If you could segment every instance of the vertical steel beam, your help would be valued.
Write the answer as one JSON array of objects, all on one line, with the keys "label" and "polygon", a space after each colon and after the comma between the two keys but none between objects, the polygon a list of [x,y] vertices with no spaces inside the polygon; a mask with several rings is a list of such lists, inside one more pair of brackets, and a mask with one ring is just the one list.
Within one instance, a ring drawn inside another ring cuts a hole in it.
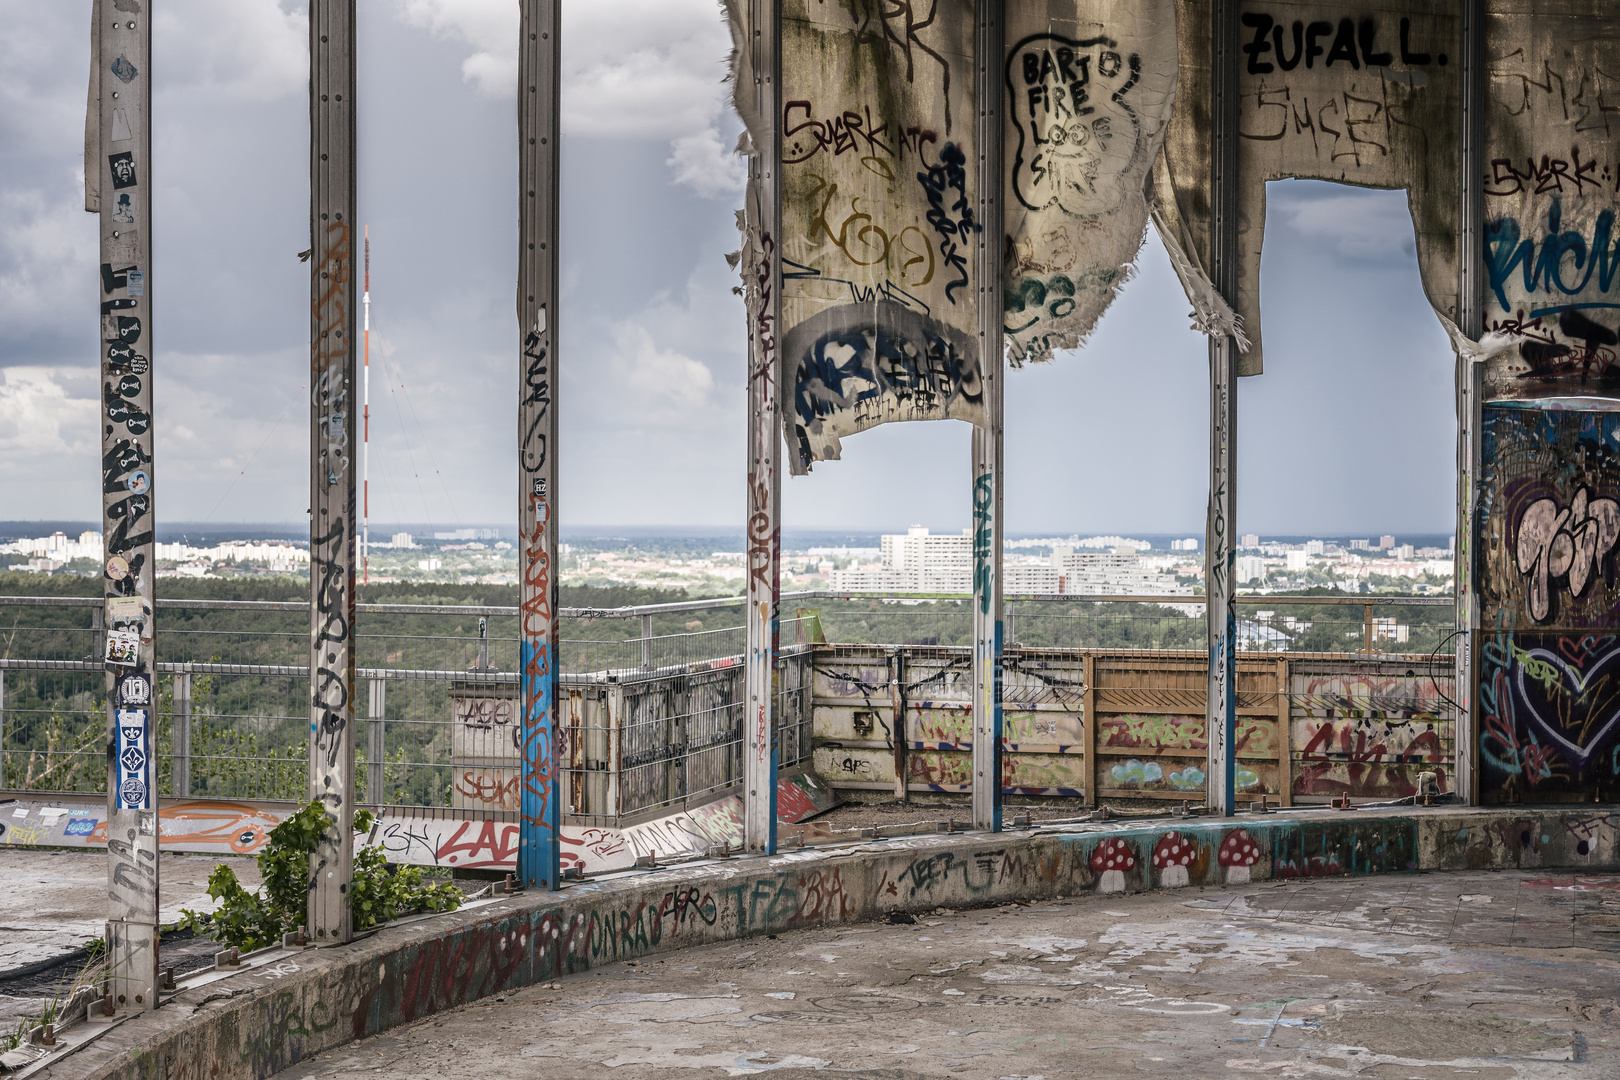
[{"label": "vertical steel beam", "polygon": [[310,669],[311,677],[310,792],[328,811],[328,827],[311,859],[308,926],[316,945],[345,943],[353,936],[348,896],[353,852],[355,686],[356,473],[352,460],[355,442],[356,336],[359,309],[352,229],[356,218],[355,0],[311,0],[309,16],[310,88],[311,371],[310,376],[311,432],[310,480],[311,592]]},{"label": "vertical steel beam", "polygon": [[375,806],[386,805],[386,741],[385,730],[387,680],[380,678],[369,679],[368,696],[369,744],[367,782],[367,802]]},{"label": "vertical steel beam", "polygon": [[153,321],[151,182],[151,11],[98,3],[93,6],[91,96],[86,144],[87,209],[100,211],[99,317],[101,338],[104,606],[95,623],[106,628],[97,640],[105,666],[110,758],[108,762],[108,990],[119,1010],[145,1011],[156,1007],[159,888],[157,818],[158,801],[153,698],[155,663],[154,588],[154,501],[152,361]]},{"label": "vertical steel beam", "polygon": [[781,0],[746,0],[755,110],[765,126],[749,159],[746,219],[751,235],[753,285],[757,295],[749,326],[747,459],[748,563],[746,625],[744,788],[744,849],[750,852],[770,854],[776,851],[777,767],[774,688],[778,653],[780,574],[780,444],[777,394],[778,338],[782,276],[779,249],[781,233]]},{"label": "vertical steel beam", "polygon": [[1002,768],[1001,664],[1003,641],[1002,565],[1003,547],[1003,415],[1004,325],[1002,273],[1003,234],[1002,179],[1002,65],[1004,61],[1003,0],[978,0],[976,41],[977,165],[975,180],[977,220],[980,224],[974,256],[977,281],[979,360],[986,404],[986,424],[973,428],[971,485],[974,529],[973,668],[973,815],[976,829],[1001,830]]},{"label": "vertical steel beam", "polygon": [[192,680],[191,672],[178,672],[173,675],[172,692],[172,722],[171,793],[175,798],[189,798],[191,789],[191,752]]},{"label": "vertical steel beam", "polygon": [[907,732],[905,682],[906,652],[904,648],[896,648],[890,652],[890,664],[891,734],[895,777],[894,794],[897,800],[904,802],[908,800],[909,745]]},{"label": "vertical steel beam", "polygon": [[557,889],[560,875],[560,773],[557,738],[559,576],[557,498],[558,433],[556,348],[558,296],[560,0],[521,0],[518,91],[520,239],[517,311],[521,341],[519,400],[519,529],[521,557],[522,768],[518,879],[526,888]]},{"label": "vertical steel beam", "polygon": [[[1457,511],[1455,561],[1455,650],[1453,699],[1456,705],[1454,743],[1456,755],[1454,789],[1462,802],[1472,804],[1477,799],[1475,678],[1480,605],[1473,557],[1480,537],[1475,534],[1476,511],[1481,470],[1482,367],[1460,355],[1456,359],[1457,441]],[[1486,160],[1484,118],[1488,81],[1485,61],[1483,0],[1462,0],[1462,32],[1459,269],[1459,328],[1468,339],[1477,341],[1484,333],[1483,222],[1483,167]]]},{"label": "vertical steel beam", "polygon": [[[1210,341],[1211,407],[1210,493],[1206,532],[1206,611],[1209,665],[1206,702],[1207,760],[1207,806],[1227,816],[1235,810],[1235,683],[1236,637],[1234,557],[1237,410],[1236,343],[1229,335]],[[1236,240],[1238,227],[1239,144],[1238,119],[1238,0],[1214,0],[1212,19],[1212,69],[1211,278],[1221,295],[1234,306],[1237,280]]]}]

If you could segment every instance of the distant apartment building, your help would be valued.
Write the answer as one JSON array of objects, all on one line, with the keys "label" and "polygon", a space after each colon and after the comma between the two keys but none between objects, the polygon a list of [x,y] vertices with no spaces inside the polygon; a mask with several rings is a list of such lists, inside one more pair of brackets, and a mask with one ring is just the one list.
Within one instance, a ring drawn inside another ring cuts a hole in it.
[{"label": "distant apartment building", "polygon": [[1170,545],[1171,551],[1198,551],[1200,541],[1194,537],[1181,540],[1173,540]]},{"label": "distant apartment building", "polygon": [[391,542],[392,547],[396,549],[411,549],[416,547],[412,533],[403,532],[393,534]]},{"label": "distant apartment building", "polygon": [[1264,580],[1266,573],[1264,560],[1261,556],[1247,555],[1238,557],[1235,561],[1235,568],[1236,580],[1240,585],[1254,580]]},{"label": "distant apartment building", "polygon": [[1351,539],[1348,546],[1351,551],[1365,550],[1369,550],[1371,545],[1369,539]]},{"label": "distant apartment building", "polygon": [[1377,640],[1387,640],[1397,643],[1405,643],[1409,641],[1411,628],[1409,624],[1401,624],[1394,618],[1374,618],[1372,622],[1373,638]]},{"label": "distant apartment building", "polygon": [[1378,550],[1389,550],[1395,547],[1395,537],[1391,535],[1384,535],[1379,538]]},{"label": "distant apartment building", "polygon": [[1310,556],[1307,550],[1290,550],[1285,553],[1286,569],[1292,573],[1302,573],[1307,570]]},{"label": "distant apartment building", "polygon": [[1307,541],[1304,546],[1304,551],[1307,555],[1320,556],[1324,554],[1325,550],[1325,544],[1323,540],[1316,539]]},{"label": "distant apartment building", "polygon": [[435,540],[493,540],[499,538],[499,530],[490,528],[459,528],[453,531],[437,532],[433,534]]},{"label": "distant apartment building", "polygon": [[[972,533],[935,535],[922,526],[913,526],[904,534],[891,534],[881,537],[881,563],[876,566],[854,566],[830,573],[831,588],[854,591],[932,592],[971,593],[974,558]],[[1002,584],[1004,592],[1015,595],[1041,594],[1152,595],[1191,593],[1188,587],[1165,583],[1165,578],[1143,562],[1135,544],[1124,540],[1110,551],[1075,551],[1069,546],[1056,546],[1046,562],[1012,563],[1003,566]]]},{"label": "distant apartment building", "polygon": [[1256,534],[1245,534],[1241,537],[1239,546],[1243,548],[1258,548],[1260,545],[1260,537]]}]

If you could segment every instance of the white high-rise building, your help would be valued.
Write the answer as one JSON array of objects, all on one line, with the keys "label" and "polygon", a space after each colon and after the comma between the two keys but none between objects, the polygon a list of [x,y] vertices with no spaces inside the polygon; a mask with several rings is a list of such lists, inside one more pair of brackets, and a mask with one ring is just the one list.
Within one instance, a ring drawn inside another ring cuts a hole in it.
[{"label": "white high-rise building", "polygon": [[1264,560],[1261,556],[1248,555],[1238,557],[1235,561],[1235,571],[1237,583],[1242,584],[1254,580],[1263,580],[1266,575]]}]

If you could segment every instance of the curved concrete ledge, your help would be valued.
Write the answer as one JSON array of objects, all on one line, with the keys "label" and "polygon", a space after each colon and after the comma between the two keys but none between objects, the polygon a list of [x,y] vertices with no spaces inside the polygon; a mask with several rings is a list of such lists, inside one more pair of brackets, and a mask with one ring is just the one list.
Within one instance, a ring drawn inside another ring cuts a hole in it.
[{"label": "curved concrete ledge", "polygon": [[178,994],[155,1013],[126,1021],[36,1076],[141,1080],[229,1080],[266,1077],[318,1052],[494,994],[627,958],[793,928],[875,919],[892,912],[983,906],[1014,900],[1283,878],[1497,868],[1597,871],[1620,867],[1620,806],[1577,806],[1564,808],[1444,809],[1287,813],[1209,820],[1167,820],[902,839],[699,865],[578,885],[559,893],[520,894],[489,905],[386,929],[350,946],[297,953]]}]

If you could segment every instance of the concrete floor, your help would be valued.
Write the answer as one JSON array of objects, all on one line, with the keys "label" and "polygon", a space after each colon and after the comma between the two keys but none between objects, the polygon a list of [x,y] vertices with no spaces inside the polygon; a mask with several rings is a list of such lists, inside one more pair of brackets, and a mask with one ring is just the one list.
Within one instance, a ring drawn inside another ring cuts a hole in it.
[{"label": "concrete floor", "polygon": [[[40,995],[51,993],[71,968],[62,966],[33,976],[9,977],[38,963],[76,954],[87,939],[102,937],[107,913],[107,860],[104,852],[32,849],[0,846],[0,991],[0,1024],[37,1009]],[[160,856],[160,920],[169,925],[180,917],[180,908],[211,912],[216,905],[206,894],[207,879],[218,863],[229,862],[244,885],[254,889],[260,882],[256,863],[252,858],[164,853]]]},{"label": "concrete floor", "polygon": [[1069,1077],[1340,1077],[1498,1080],[1620,1077],[1620,877],[1501,872],[1340,879],[1075,899],[923,916],[916,925],[853,925],[736,942],[614,965],[450,1012],[303,1062],[280,1077],[480,1078],[492,1075],[640,1078],[741,1076],[769,1072],[783,1080],[815,1074],[881,1080],[963,1076],[1023,1080]]}]

